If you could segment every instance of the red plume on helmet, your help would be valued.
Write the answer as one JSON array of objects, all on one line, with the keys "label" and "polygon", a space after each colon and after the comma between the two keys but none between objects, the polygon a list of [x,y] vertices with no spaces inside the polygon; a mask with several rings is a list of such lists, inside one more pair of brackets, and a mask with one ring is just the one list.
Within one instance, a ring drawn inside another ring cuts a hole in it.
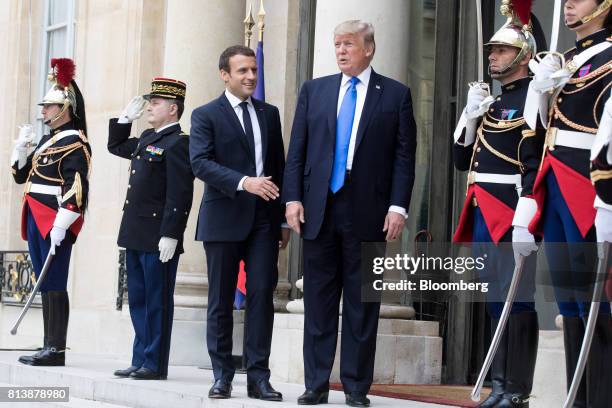
[{"label": "red plume on helmet", "polygon": [[66,58],[55,58],[51,60],[51,67],[55,73],[57,83],[65,88],[69,86],[75,75],[75,66],[74,62],[70,59]]},{"label": "red plume on helmet", "polygon": [[533,0],[512,0],[512,7],[515,14],[523,25],[527,25],[530,23]]}]

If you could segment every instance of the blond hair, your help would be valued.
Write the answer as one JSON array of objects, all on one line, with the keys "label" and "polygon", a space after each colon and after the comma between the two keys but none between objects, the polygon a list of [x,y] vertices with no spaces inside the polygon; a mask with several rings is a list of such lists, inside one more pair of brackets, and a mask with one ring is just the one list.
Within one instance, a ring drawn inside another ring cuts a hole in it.
[{"label": "blond hair", "polygon": [[371,23],[360,20],[349,20],[341,23],[335,27],[334,32],[334,36],[350,34],[360,34],[364,40],[364,44],[367,46],[372,46],[373,50],[372,55],[374,54],[376,46],[374,36],[374,28]]}]

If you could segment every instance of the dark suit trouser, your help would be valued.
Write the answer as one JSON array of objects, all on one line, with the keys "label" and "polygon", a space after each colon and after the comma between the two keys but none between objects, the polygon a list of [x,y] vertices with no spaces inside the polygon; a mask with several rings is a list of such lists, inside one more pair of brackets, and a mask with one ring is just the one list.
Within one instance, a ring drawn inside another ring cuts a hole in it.
[{"label": "dark suit trouser", "polygon": [[340,377],[346,393],[352,392],[367,393],[373,380],[374,360],[380,302],[367,303],[361,302],[361,242],[353,232],[350,214],[350,185],[346,185],[335,194],[329,196],[321,231],[315,240],[304,240],[303,250],[304,262],[304,302],[305,306],[304,351],[305,387],[311,390],[324,391],[329,389],[329,380],[334,360],[337,342],[339,306],[340,298],[343,293],[343,304],[340,365]]},{"label": "dark suit trouser", "polygon": [[147,368],[167,376],[168,368],[174,306],[173,297],[179,258],[178,252],[167,263],[163,263],[159,260],[160,252],[148,252],[126,249],[126,259],[128,286],[128,297],[131,318],[135,332],[135,336],[133,345],[132,366]]},{"label": "dark suit trouser", "polygon": [[258,198],[255,219],[253,227],[246,240],[238,242],[203,242],[206,253],[208,272],[207,346],[212,363],[215,380],[232,381],[235,370],[232,359],[233,303],[235,295],[240,260],[245,261],[247,313],[246,318],[246,337],[247,379],[251,383],[270,378],[269,359],[272,337],[274,315],[273,294],[278,278],[277,262],[278,258],[278,242],[271,227],[269,214],[263,200]]}]

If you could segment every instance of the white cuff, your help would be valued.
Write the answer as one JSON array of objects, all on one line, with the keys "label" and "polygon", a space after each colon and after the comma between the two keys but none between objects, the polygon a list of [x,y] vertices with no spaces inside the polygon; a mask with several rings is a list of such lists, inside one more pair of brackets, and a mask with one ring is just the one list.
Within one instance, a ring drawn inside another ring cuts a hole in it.
[{"label": "white cuff", "polygon": [[399,206],[393,205],[391,205],[388,211],[397,213],[401,215],[406,219],[408,216],[407,212],[406,212],[405,208]]},{"label": "white cuff", "polygon": [[55,218],[53,226],[56,227],[62,228],[66,230],[80,217],[79,213],[74,212],[62,207],[59,210]]},{"label": "white cuff", "polygon": [[117,123],[120,124],[128,124],[132,122],[133,121],[130,121],[128,117],[124,115],[121,115],[118,119]]},{"label": "white cuff", "polygon": [[[454,142],[462,146],[469,146],[474,142],[476,134],[476,128],[478,123],[478,119],[468,119],[465,107],[455,129],[453,136],[454,136]],[[465,128],[465,135],[463,143],[459,142],[463,132]]]},{"label": "white cuff", "polygon": [[301,201],[290,201],[286,203],[286,207],[287,206],[290,204],[295,204],[293,203],[301,204]]},{"label": "white cuff", "polygon": [[244,176],[239,182],[237,187],[237,191],[244,191],[244,189],[243,185],[245,181],[248,177],[249,176]]},{"label": "white cuff", "polygon": [[535,199],[526,197],[520,197],[517,204],[515,211],[514,217],[512,223],[513,226],[520,226],[526,228],[528,227],[535,214],[537,210],[537,204]]},{"label": "white cuff", "polygon": [[612,204],[608,204],[603,201],[599,196],[596,196],[594,204],[595,209],[596,208],[602,208],[607,210],[612,211]]}]

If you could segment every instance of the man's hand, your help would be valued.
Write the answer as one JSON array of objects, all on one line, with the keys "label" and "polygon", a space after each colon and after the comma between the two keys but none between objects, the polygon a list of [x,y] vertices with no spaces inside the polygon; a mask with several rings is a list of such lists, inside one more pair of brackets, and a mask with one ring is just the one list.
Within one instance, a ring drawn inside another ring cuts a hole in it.
[{"label": "man's hand", "polygon": [[489,90],[480,86],[476,85],[470,87],[468,91],[467,100],[465,111],[468,119],[474,119],[479,117],[483,115],[488,109],[491,104],[496,100],[490,95]]},{"label": "man's hand", "polygon": [[389,242],[394,241],[400,236],[405,224],[405,217],[397,212],[389,211],[385,218],[383,232],[388,232],[385,239]]},{"label": "man's hand", "polygon": [[142,116],[146,102],[146,100],[141,96],[135,96],[124,109],[119,117],[118,122],[123,124],[130,123],[136,120]]},{"label": "man's hand", "polygon": [[54,226],[51,230],[49,235],[51,243],[50,249],[49,252],[54,255],[55,255],[55,248],[56,246],[60,246],[65,237],[66,233],[66,229],[56,226]]},{"label": "man's hand", "polygon": [[290,237],[290,233],[291,229],[287,228],[281,228],[281,232],[282,236],[281,241],[279,241],[279,247],[280,249],[284,249],[287,247]]},{"label": "man's hand", "polygon": [[267,201],[275,199],[279,197],[279,188],[271,181],[271,177],[269,176],[267,177],[247,177],[244,181],[243,185],[243,189],[248,192],[256,195]]},{"label": "man's hand", "polygon": [[159,260],[163,263],[165,263],[172,259],[174,255],[178,242],[178,240],[172,238],[166,237],[161,237],[161,238],[158,244],[158,248],[160,253]]},{"label": "man's hand", "polygon": [[304,213],[304,209],[301,202],[295,202],[287,204],[286,209],[285,216],[288,224],[297,234],[301,234],[301,223],[305,223]]}]

